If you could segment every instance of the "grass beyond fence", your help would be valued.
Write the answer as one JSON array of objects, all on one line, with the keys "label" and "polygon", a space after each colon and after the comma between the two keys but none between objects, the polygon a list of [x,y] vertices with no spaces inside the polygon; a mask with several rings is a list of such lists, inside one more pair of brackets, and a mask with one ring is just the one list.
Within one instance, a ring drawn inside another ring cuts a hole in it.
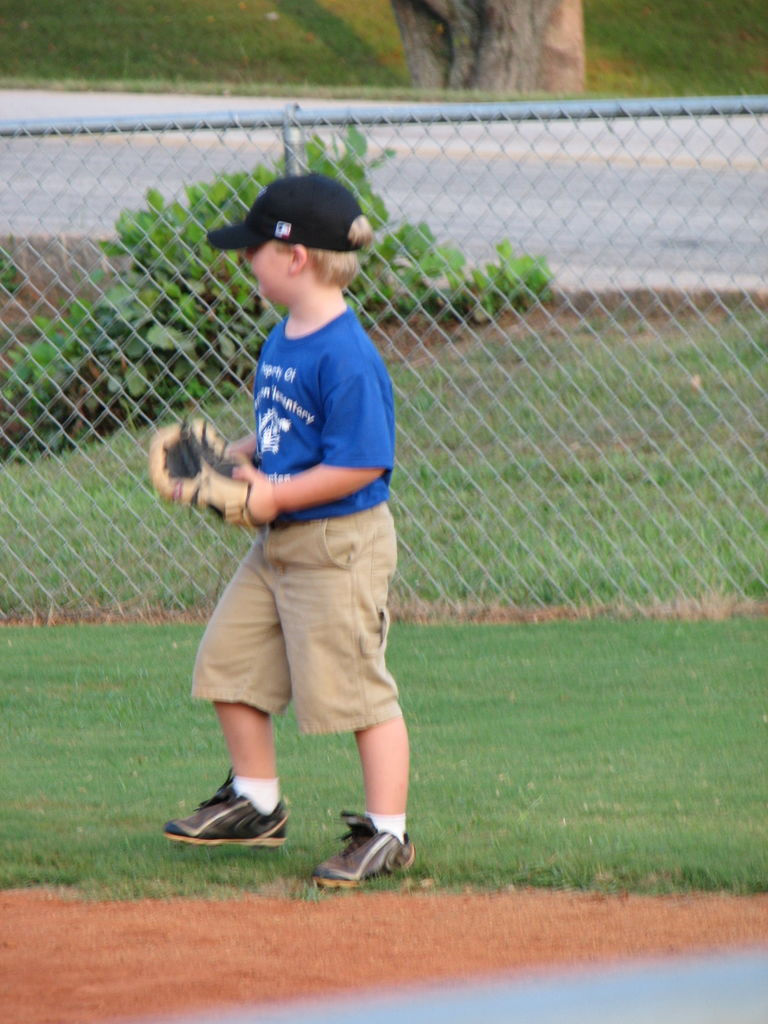
[{"label": "grass beyond fence", "polygon": [[[589,622],[528,626],[394,626],[389,663],[399,680],[412,737],[413,765],[409,826],[419,854],[408,884],[417,887],[498,889],[524,885],[654,893],[697,890],[764,891],[768,885],[768,849],[765,666],[768,662],[768,632],[763,621],[736,619],[721,623]],[[351,737],[298,737],[291,714],[278,722],[279,768],[291,812],[289,842],[277,851],[177,848],[160,835],[165,819],[189,813],[221,783],[228,764],[211,708],[187,695],[200,627],[123,625],[2,629],[0,747],[3,828],[0,838],[0,887],[65,886],[91,897],[228,896],[248,892],[307,896],[310,870],[337,846],[340,809],[362,809],[357,759]]]},{"label": "grass beyond fence", "polygon": [[[607,318],[516,332],[500,325],[421,360],[416,371],[406,363],[392,369],[402,397],[398,407],[401,471],[394,479],[395,501],[419,515],[400,514],[398,522],[405,543],[429,565],[430,580],[405,558],[401,572],[422,598],[521,605],[615,606],[623,601],[644,605],[735,594],[762,601],[768,536],[764,502],[765,466],[758,456],[762,443],[761,419],[768,410],[768,362],[758,340],[764,332],[756,318],[750,327],[735,317],[709,323],[617,322]],[[429,505],[442,511],[440,518],[423,514]]]},{"label": "grass beyond fence", "polygon": [[[667,606],[680,602],[763,601],[768,528],[764,507],[765,467],[759,457],[768,391],[768,363],[759,345],[760,324],[729,317],[707,324],[585,322],[546,329],[494,327],[404,356],[386,351],[398,395],[398,464],[393,481],[393,502],[402,543],[396,597],[399,604],[452,602],[456,606],[576,607]],[[0,534],[16,541],[0,551],[0,609],[6,616],[47,615],[49,599],[60,617],[95,610],[207,609],[212,603],[250,538],[200,513],[163,506],[149,490],[146,469],[147,430],[50,459],[7,465],[0,479]],[[224,435],[233,439],[252,427],[246,384],[237,404],[205,410]]]}]

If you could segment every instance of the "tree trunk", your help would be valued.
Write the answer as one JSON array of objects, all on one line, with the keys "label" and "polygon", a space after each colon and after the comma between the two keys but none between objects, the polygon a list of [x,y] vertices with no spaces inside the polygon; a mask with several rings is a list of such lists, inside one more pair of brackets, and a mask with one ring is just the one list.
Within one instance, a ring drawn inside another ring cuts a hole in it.
[{"label": "tree trunk", "polygon": [[585,43],[582,0],[562,0],[551,15],[545,34],[540,65],[540,88],[547,92],[560,93],[576,93],[584,91],[586,74]]},{"label": "tree trunk", "polygon": [[420,88],[461,89],[513,93],[540,91],[577,92],[584,86],[584,38],[581,0],[392,0],[392,6],[403,42],[406,59],[413,84]]}]

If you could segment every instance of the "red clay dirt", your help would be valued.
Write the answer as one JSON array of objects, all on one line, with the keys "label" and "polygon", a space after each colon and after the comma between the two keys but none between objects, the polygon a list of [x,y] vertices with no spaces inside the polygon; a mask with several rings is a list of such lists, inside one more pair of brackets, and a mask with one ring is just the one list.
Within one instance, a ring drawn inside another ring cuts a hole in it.
[{"label": "red clay dirt", "polygon": [[749,897],[702,895],[666,897],[616,896],[525,889],[494,894],[443,894],[425,891],[339,894],[314,901],[253,896],[221,902],[143,900],[136,902],[84,902],[63,894],[40,890],[0,892],[0,990],[3,994],[2,1018],[10,1024],[83,1024],[337,994],[421,982],[520,974],[531,969],[591,967],[629,959],[768,947],[768,894]]}]

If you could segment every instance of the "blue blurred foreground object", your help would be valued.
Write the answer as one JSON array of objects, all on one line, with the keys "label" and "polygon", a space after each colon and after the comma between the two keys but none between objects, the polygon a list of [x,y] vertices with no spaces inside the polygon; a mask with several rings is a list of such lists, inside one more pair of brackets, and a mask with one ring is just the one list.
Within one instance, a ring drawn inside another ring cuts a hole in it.
[{"label": "blue blurred foreground object", "polygon": [[145,1019],[137,1024],[206,1024],[358,1024],[363,1014],[366,1024],[522,1024],[768,1024],[768,948],[692,959],[669,958],[662,960],[560,973],[470,983],[445,981],[438,986],[410,987],[399,992],[358,992],[343,998],[310,1003],[304,1001],[273,1008],[262,1006],[230,1012],[213,1011],[183,1017]]}]

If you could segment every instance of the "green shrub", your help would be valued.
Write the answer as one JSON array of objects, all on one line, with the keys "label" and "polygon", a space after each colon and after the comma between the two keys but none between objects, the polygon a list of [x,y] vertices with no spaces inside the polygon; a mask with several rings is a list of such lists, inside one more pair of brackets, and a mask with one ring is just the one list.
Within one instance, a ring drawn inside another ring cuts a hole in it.
[{"label": "green shrub", "polygon": [[[262,343],[278,314],[259,300],[252,277],[237,255],[212,249],[205,237],[212,226],[241,219],[262,188],[283,170],[259,165],[251,172],[225,176],[209,184],[199,183],[185,188],[185,202],[167,202],[154,188],[146,194],[146,209],[122,212],[115,225],[116,239],[103,244],[104,253],[116,262],[119,272],[96,299],[75,298],[56,318],[36,318],[37,339],[11,353],[8,367],[0,376],[3,404],[0,414],[0,453],[8,456],[21,449],[57,450],[92,434],[106,436],[124,423],[141,425],[196,405],[208,397],[227,398],[251,372]],[[390,152],[371,160],[363,133],[351,126],[343,138],[329,144],[315,136],[307,142],[306,168],[339,178],[355,191],[377,234],[377,242],[362,258],[362,272],[350,290],[351,300],[370,323],[419,315],[442,320],[493,317],[510,306],[522,310],[545,295],[551,275],[544,262],[527,257],[515,258],[507,241],[497,246],[498,261],[471,269],[460,251],[438,244],[428,225],[403,225],[389,231],[389,212],[370,184],[370,173]]]},{"label": "green shrub", "polygon": [[4,293],[11,295],[15,293],[20,286],[21,276],[12,256],[4,247],[0,245],[0,296]]},{"label": "green shrub", "polygon": [[38,339],[10,354],[11,367],[3,383],[2,447],[59,449],[86,434],[108,435],[122,423],[151,420],[204,398],[213,389],[224,398],[240,385],[258,353],[259,320],[264,316],[252,281],[234,259],[225,258],[206,243],[206,226],[219,216],[235,218],[254,201],[259,190],[274,174],[263,167],[250,174],[234,175],[208,185],[196,184],[185,189],[187,203],[166,203],[155,189],[147,193],[147,209],[122,213],[116,222],[116,239],[101,246],[109,257],[127,263],[96,300],[76,299],[56,318],[35,317]]}]

